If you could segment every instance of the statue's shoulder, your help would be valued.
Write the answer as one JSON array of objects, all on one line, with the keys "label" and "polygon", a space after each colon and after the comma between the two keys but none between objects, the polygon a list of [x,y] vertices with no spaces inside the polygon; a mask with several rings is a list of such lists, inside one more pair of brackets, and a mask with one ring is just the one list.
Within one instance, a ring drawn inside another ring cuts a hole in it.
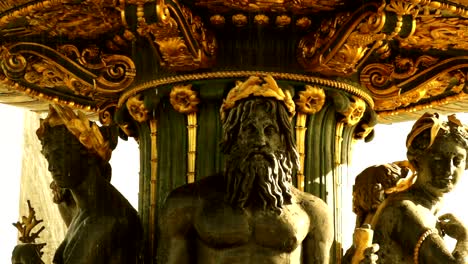
[{"label": "statue's shoulder", "polygon": [[193,183],[183,185],[178,187],[169,193],[165,203],[167,207],[196,207],[199,203],[209,199],[214,199],[220,195],[222,198],[224,187],[224,179],[222,175],[212,175],[199,180]]},{"label": "statue's shoulder", "polygon": [[220,188],[220,184],[222,184],[223,178],[219,175],[204,178],[192,183],[183,185],[170,192],[162,208],[159,218],[159,225],[164,228],[163,232],[170,236],[176,234],[185,233],[193,224],[195,216],[200,210],[205,202],[209,200],[215,200],[223,190]]},{"label": "statue's shoulder", "polygon": [[[293,187],[292,192],[296,203],[298,203],[307,214],[309,218],[310,222],[309,231],[313,238],[318,241],[322,241],[327,244],[331,245],[333,238],[333,216],[331,208],[320,198],[312,194],[305,192],[299,190]],[[321,232],[317,232],[318,229]]]},{"label": "statue's shoulder", "polygon": [[292,192],[296,200],[309,215],[315,217],[327,218],[331,217],[332,213],[329,207],[321,198],[314,195],[310,193],[298,190],[298,189],[293,187]]},{"label": "statue's shoulder", "polygon": [[418,204],[413,194],[406,192],[402,192],[404,193],[399,193],[393,194],[387,197],[385,201],[384,208],[381,209],[387,211],[407,212],[413,210],[415,210],[418,206]]},{"label": "statue's shoulder", "polygon": [[[417,216],[423,207],[413,200],[414,197],[409,193],[397,193],[395,194],[389,195],[379,207],[380,213],[373,217],[377,217],[374,221],[377,227],[381,227],[389,229],[391,232],[395,226],[408,225],[413,220],[418,218]],[[393,219],[392,221],[388,221],[388,219]]]}]

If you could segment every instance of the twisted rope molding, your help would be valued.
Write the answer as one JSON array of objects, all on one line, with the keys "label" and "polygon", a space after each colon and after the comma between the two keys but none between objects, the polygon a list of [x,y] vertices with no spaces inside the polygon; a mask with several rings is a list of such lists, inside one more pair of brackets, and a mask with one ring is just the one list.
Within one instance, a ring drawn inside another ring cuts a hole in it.
[{"label": "twisted rope molding", "polygon": [[120,97],[117,106],[118,109],[125,103],[127,99],[135,95],[140,92],[160,86],[170,84],[199,80],[219,79],[230,78],[238,78],[259,75],[270,75],[276,79],[283,80],[298,81],[311,84],[322,85],[345,91],[362,99],[373,109],[374,107],[374,102],[371,96],[363,90],[349,84],[333,80],[330,80],[317,77],[298,74],[277,72],[255,71],[223,71],[221,72],[215,72],[192,74],[179,75],[153,80],[136,86],[123,93]]}]

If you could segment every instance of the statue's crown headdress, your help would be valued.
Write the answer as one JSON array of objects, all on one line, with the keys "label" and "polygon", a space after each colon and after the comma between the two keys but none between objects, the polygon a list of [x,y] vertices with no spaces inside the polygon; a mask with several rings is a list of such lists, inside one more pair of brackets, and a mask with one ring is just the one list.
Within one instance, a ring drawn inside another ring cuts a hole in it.
[{"label": "statue's crown headdress", "polygon": [[273,77],[269,75],[262,78],[256,76],[252,76],[248,78],[245,82],[236,81],[236,86],[232,89],[230,91],[227,96],[224,100],[220,110],[221,120],[224,121],[226,117],[227,112],[231,109],[236,105],[237,101],[247,98],[251,96],[273,98],[284,103],[285,106],[291,117],[295,115],[295,105],[293,100],[289,91],[283,91],[277,84]]},{"label": "statue's crown headdress", "polygon": [[45,119],[41,119],[40,126],[36,133],[40,140],[44,137],[45,129],[45,123],[52,127],[59,125],[65,125],[68,130],[79,140],[79,142],[89,150],[98,154],[103,160],[108,161],[110,160],[112,152],[109,142],[105,140],[96,123],[90,122],[83,112],[77,110],[77,114],[69,107],[54,104],[49,106],[49,114]]}]

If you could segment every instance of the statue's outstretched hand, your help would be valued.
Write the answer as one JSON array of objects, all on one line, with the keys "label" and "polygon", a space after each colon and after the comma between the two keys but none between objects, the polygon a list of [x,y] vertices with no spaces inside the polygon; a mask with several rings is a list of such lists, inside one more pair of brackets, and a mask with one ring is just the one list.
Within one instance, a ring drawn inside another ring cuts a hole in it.
[{"label": "statue's outstretched hand", "polygon": [[467,236],[467,229],[463,222],[456,217],[452,214],[448,213],[440,216],[437,225],[439,229],[449,236],[457,240],[464,239],[465,241],[468,237]]}]

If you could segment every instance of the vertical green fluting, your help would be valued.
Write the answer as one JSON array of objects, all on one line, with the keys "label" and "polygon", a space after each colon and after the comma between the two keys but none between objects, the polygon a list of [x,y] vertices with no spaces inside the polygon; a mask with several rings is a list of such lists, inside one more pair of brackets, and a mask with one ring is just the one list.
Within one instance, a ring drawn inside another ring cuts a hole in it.
[{"label": "vertical green fluting", "polygon": [[[334,193],[340,190],[335,190],[334,183],[337,177],[342,177],[340,171],[337,167],[335,162],[336,150],[342,146],[336,146],[337,128],[337,115],[335,105],[328,100],[321,110],[317,113],[308,116],[307,123],[305,151],[306,156],[304,166],[305,186],[304,190],[319,197],[327,203],[331,209],[335,208],[336,204],[341,202],[335,200]],[[341,250],[341,245],[335,242],[330,251],[332,260],[337,258],[337,250]],[[334,215],[335,224],[337,220]]]},{"label": "vertical green fluting", "polygon": [[219,173],[223,170],[223,158],[219,144],[222,137],[222,125],[221,125],[219,109],[220,109],[223,97],[223,93],[226,85],[225,82],[210,82],[212,83],[199,85],[199,90],[198,90],[201,101],[198,107],[199,110],[197,124],[197,139],[196,180]]},{"label": "vertical green fluting", "polygon": [[[140,198],[139,205],[140,211],[146,233],[149,225],[154,225],[157,231],[157,218],[158,212],[170,191],[186,183],[187,177],[187,156],[188,146],[187,115],[177,112],[169,102],[169,95],[170,87],[165,91],[159,93],[159,98],[152,111],[157,121],[157,199],[156,214],[154,219],[149,219],[151,175],[151,133],[148,122],[139,125],[141,163],[140,188]],[[326,103],[319,112],[308,116],[306,126],[304,175],[305,179],[305,191],[313,194],[324,200],[332,209],[340,205],[341,201],[335,201],[335,193],[341,193],[342,185],[333,186],[335,181],[343,181],[346,175],[352,143],[355,126],[350,127],[344,126],[342,131],[337,131],[337,121],[343,117],[337,111],[337,106],[333,99],[335,94],[327,94]],[[205,177],[222,173],[223,167],[223,157],[219,144],[222,137],[222,127],[219,110],[227,92],[235,85],[231,78],[221,80],[200,81],[192,83],[192,90],[196,91],[201,101],[198,105],[197,120],[196,156],[195,179],[199,180]],[[334,264],[342,247],[339,243],[334,243],[331,252],[331,258]],[[336,165],[336,151],[339,147],[341,154],[341,166]],[[340,145],[336,146],[337,135],[343,137]],[[335,223],[339,223],[343,220],[334,215]],[[286,81],[282,81],[281,86],[287,85]],[[294,83],[296,89],[303,88]],[[348,199],[339,195],[337,199]]]},{"label": "vertical green fluting", "polygon": [[315,114],[308,116],[306,127],[305,151],[306,157],[304,167],[305,185],[304,190],[317,196],[326,201],[331,194],[329,188],[326,187],[330,181],[328,174],[334,168],[333,159],[335,139],[336,114],[332,104],[328,103],[323,106],[322,110]]},{"label": "vertical green fluting", "polygon": [[188,149],[187,140],[187,118],[185,115],[175,111],[168,98],[163,98],[159,106],[157,117],[158,122],[157,147],[158,156],[157,169],[157,194],[158,198],[157,203],[159,209],[163,204],[165,199],[171,190],[186,183],[187,173],[187,153]]},{"label": "vertical green fluting", "polygon": [[[149,229],[150,221],[149,217],[150,203],[150,194],[151,172],[151,135],[149,127],[149,123],[141,123],[138,127],[139,140],[140,160],[140,171],[139,194],[139,202],[138,209],[143,228],[145,234],[149,234]],[[144,237],[144,263],[149,263],[149,253],[151,249],[148,248],[149,243],[148,242],[149,237],[146,235]]]}]

